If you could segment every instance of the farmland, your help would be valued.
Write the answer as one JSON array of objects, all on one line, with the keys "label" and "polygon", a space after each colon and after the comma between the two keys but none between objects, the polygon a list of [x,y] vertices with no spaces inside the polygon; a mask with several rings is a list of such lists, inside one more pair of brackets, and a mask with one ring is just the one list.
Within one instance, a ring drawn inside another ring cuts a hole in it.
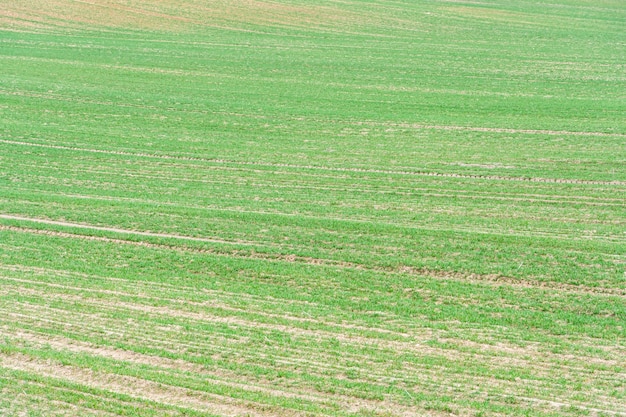
[{"label": "farmland", "polygon": [[0,1],[0,416],[422,416],[626,416],[626,6],[621,0],[487,1],[278,0],[274,1],[124,0]]}]

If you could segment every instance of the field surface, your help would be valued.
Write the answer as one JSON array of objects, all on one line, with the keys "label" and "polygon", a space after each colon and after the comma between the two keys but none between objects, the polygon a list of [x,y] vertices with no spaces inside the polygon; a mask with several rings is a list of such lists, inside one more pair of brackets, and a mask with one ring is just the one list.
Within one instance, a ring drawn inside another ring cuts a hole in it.
[{"label": "field surface", "polygon": [[622,0],[487,1],[384,0],[0,0],[0,416],[497,416],[626,416],[626,3]]}]

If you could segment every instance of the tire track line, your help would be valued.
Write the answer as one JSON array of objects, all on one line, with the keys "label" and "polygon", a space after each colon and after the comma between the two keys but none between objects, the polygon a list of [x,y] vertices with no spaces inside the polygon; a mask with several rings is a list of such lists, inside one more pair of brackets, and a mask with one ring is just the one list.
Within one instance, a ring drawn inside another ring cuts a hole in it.
[{"label": "tire track line", "polygon": [[[395,341],[389,343],[381,342],[375,337],[366,338],[360,337],[337,338],[343,342],[355,346],[380,349],[389,349],[395,352],[410,352],[420,355],[425,354],[445,357],[453,361],[466,360],[473,358],[480,358],[481,363],[487,363],[495,365],[505,360],[508,366],[514,366],[524,369],[532,369],[541,374],[545,371],[546,367],[553,367],[558,366],[559,369],[564,369],[573,374],[580,374],[588,371],[585,367],[566,365],[554,362],[564,360],[566,357],[556,356],[547,358],[544,354],[540,360],[528,359],[528,354],[534,358],[539,352],[532,347],[528,350],[516,348],[497,347],[475,344],[479,351],[467,351],[462,349],[463,343],[459,344],[459,349],[447,349],[433,348],[422,344],[433,336],[431,331],[426,334],[419,334],[419,340],[415,338],[407,342]],[[72,297],[67,299],[81,302],[86,302],[90,305],[102,307],[106,311],[115,311],[110,309],[110,303],[95,302],[79,297]],[[323,330],[315,334],[327,339],[332,339],[334,335]],[[349,357],[362,361],[366,360],[368,356],[350,354]],[[619,366],[619,362],[613,361],[602,361],[603,366]],[[179,314],[157,309],[159,313],[180,318]],[[245,326],[252,328],[256,326],[254,321],[249,321]],[[270,328],[270,330],[278,330],[288,333],[292,333],[286,329]],[[45,295],[45,293],[35,291],[31,294],[37,296]],[[127,302],[122,304],[122,309],[129,309]],[[54,297],[52,299],[66,299],[64,296]],[[300,336],[300,332],[295,330],[294,335]],[[210,317],[200,319],[212,321]],[[332,361],[332,357],[326,358]],[[371,343],[366,340],[371,339]]]},{"label": "tire track line", "polygon": [[563,136],[581,136],[604,137],[626,137],[626,134],[618,133],[594,132],[555,130],[527,129],[502,128],[492,127],[478,127],[468,126],[446,125],[434,125],[414,123],[384,123],[369,121],[363,122],[356,122],[355,125],[378,126],[394,126],[402,128],[424,129],[450,131],[460,131],[483,132],[499,133],[520,134],[540,135]]},{"label": "tire track line", "polygon": [[[197,409],[201,407],[205,410],[208,405],[221,407],[223,414],[225,406],[232,410],[231,402],[240,403],[244,401],[234,401],[227,397],[170,385],[157,384],[151,381],[122,375],[102,372],[95,372],[88,368],[78,368],[74,366],[61,366],[22,354],[0,354],[0,364],[5,368],[35,373],[49,377],[68,380],[82,385],[119,392],[108,384],[112,381],[122,381],[126,384],[131,384],[131,396],[143,399],[148,399],[163,404],[180,406],[180,402],[163,401],[163,397],[156,397],[152,395],[146,395],[146,391],[139,391],[139,396],[136,386],[158,388],[160,393],[166,392],[171,399],[171,394],[184,394],[180,398],[192,397],[191,404],[187,404],[187,408]],[[494,381],[489,378],[479,377],[471,379],[475,383],[487,383],[491,389],[497,387],[505,391],[501,394],[495,394],[499,396],[513,396],[519,400],[539,404],[544,404],[559,409],[563,407],[574,405],[563,402],[523,396],[519,395],[513,383],[500,383],[493,385]],[[451,393],[458,392],[458,385],[451,381],[432,380],[431,382],[420,381],[420,387],[428,386],[439,391],[443,390]],[[621,411],[609,410],[603,410],[593,407],[589,407],[579,403],[575,405],[596,412],[603,412],[614,415],[625,415]],[[94,380],[105,381],[105,385],[93,385]],[[45,372],[51,367],[55,367],[55,372]],[[605,404],[616,406],[613,402]],[[114,388],[123,387],[124,383]],[[198,401],[201,397],[205,401]],[[402,415],[415,415],[402,413]],[[541,385],[535,389],[541,389]],[[213,401],[219,401],[218,405]],[[429,373],[436,376],[436,373]],[[227,404],[223,404],[226,399]]]},{"label": "tire track line", "polygon": [[[154,296],[141,293],[130,293],[119,291],[78,287],[24,279],[8,277],[0,275],[0,280],[11,281],[16,283],[29,284],[50,289],[71,291],[89,296],[94,294],[142,299],[146,301],[155,301],[168,302],[170,306],[155,307],[149,304],[143,304],[147,311],[163,313],[173,317],[184,317],[186,313],[191,318],[203,313],[183,308],[190,306],[204,310],[205,315],[211,318],[224,316],[210,313],[210,310],[228,312],[234,315],[250,314],[260,316],[267,319],[276,319],[290,323],[292,328],[297,329],[297,325],[304,326],[309,323],[332,328],[336,330],[357,332],[354,337],[361,337],[358,332],[367,332],[373,334],[367,338],[374,340],[380,339],[387,335],[407,339],[409,335],[388,329],[347,324],[294,316],[276,314],[231,307],[223,302],[211,300],[204,302],[198,302]],[[276,329],[290,326],[283,324],[264,323],[257,321],[252,321],[259,326],[273,326],[272,329]],[[142,304],[129,304],[118,299],[115,305],[122,306],[127,305],[129,309],[141,308]],[[87,300],[79,294],[65,294],[66,298],[71,298],[75,301]],[[43,295],[33,287],[28,290],[22,286],[21,295],[32,292],[32,294]],[[320,330],[318,332],[330,332],[331,330]],[[380,337],[373,336],[377,333],[381,334]],[[241,320],[249,321],[242,318]]]},{"label": "tire track line", "polygon": [[[206,296],[214,297],[219,299],[239,302],[243,300],[252,301],[256,303],[282,307],[286,305],[297,305],[303,307],[316,307],[320,304],[308,301],[290,300],[276,298],[269,296],[261,296],[249,293],[233,292],[188,286],[178,284],[174,285],[166,282],[150,281],[138,281],[114,277],[108,277],[71,271],[20,265],[0,265],[0,270],[41,275],[48,277],[52,275],[66,278],[79,279],[85,282],[88,287],[77,287],[87,291],[93,288],[94,280],[105,281],[110,281],[116,285],[121,284],[127,288],[135,290],[139,289],[145,290],[147,288],[152,291],[156,288],[159,288],[197,295],[199,293]],[[39,283],[47,285],[54,285],[62,288],[66,286],[53,282],[32,281],[32,283]],[[12,277],[6,277],[4,278],[15,279]],[[24,280],[28,283],[32,280]],[[138,292],[134,290],[133,295]]]},{"label": "tire track line", "polygon": [[[576,194],[565,195],[553,194],[553,187],[549,187],[550,194],[539,194],[536,188],[531,188],[532,192],[508,192],[496,191],[491,188],[485,191],[475,189],[451,188],[447,189],[443,192],[442,185],[427,187],[408,186],[404,182],[397,186],[388,186],[378,183],[367,183],[359,182],[356,188],[352,182],[344,186],[334,186],[302,185],[302,179],[281,179],[281,185],[274,181],[264,181],[262,177],[252,182],[245,182],[251,186],[267,188],[268,187],[342,192],[354,195],[360,193],[405,196],[461,197],[467,195],[475,198],[496,199],[517,201],[579,204],[592,203],[616,203],[624,205],[626,198],[601,197]],[[187,176],[175,177],[171,176],[171,171],[164,170],[151,174],[142,173],[134,174],[127,171],[114,173],[110,170],[93,169],[88,167],[81,169],[53,168],[61,175],[68,172],[77,173],[91,173],[98,176],[103,175],[118,175],[124,178],[138,178],[161,179],[166,172],[173,181],[196,182],[213,185],[217,189],[223,186],[233,186],[234,178],[228,175],[218,179],[213,175],[211,181],[205,177],[191,177]],[[123,201],[171,205],[180,205],[179,203],[168,201],[161,201],[143,198],[69,193],[46,191],[36,189],[37,193],[43,193],[54,196],[89,199],[104,199],[112,201]],[[242,168],[231,168],[234,170],[261,173],[267,172]],[[315,174],[314,179],[327,178],[337,179],[337,176],[326,176]],[[237,178],[235,184],[244,184],[243,180]],[[6,189],[15,189],[15,187],[0,187]],[[182,165],[175,168],[190,168]],[[32,164],[24,167],[29,170]],[[345,177],[340,178],[347,181]]]},{"label": "tire track line", "polygon": [[0,214],[1,219],[22,221],[26,221],[43,224],[74,228],[97,231],[116,233],[127,235],[132,235],[159,238],[163,238],[190,241],[208,243],[212,243],[232,245],[251,246],[257,246],[257,243],[245,242],[239,242],[213,238],[197,237],[173,234],[140,231],[109,227],[98,226],[67,222],[33,218],[12,215]]},{"label": "tire track line", "polygon": [[[559,355],[547,357],[543,356],[539,364],[533,359],[528,359],[528,355],[535,357],[539,352],[533,347],[529,350],[514,348],[509,349],[488,347],[488,352],[465,351],[460,344],[461,349],[450,349],[433,348],[423,344],[432,334],[420,334],[418,338],[409,342],[395,341],[380,341],[375,338],[353,337],[337,337],[338,333],[330,333],[326,331],[309,332],[305,334],[294,328],[294,333],[284,326],[277,327],[260,326],[271,331],[277,330],[299,337],[312,337],[318,341],[320,336],[323,340],[337,339],[348,345],[381,351],[388,349],[393,352],[397,351],[419,355],[432,355],[456,362],[478,357],[482,358],[480,362],[499,364],[505,360],[508,367],[513,365],[525,369],[533,369],[538,372],[537,377],[543,376],[547,366],[552,367],[556,366],[560,369],[566,368],[572,375],[588,372],[584,367],[565,365],[561,362],[570,358],[566,355]],[[324,363],[335,363],[333,367],[324,368],[342,372],[346,371],[349,367],[336,363],[336,358],[331,354],[321,354],[313,345],[309,345],[312,357],[316,357],[317,361],[312,362],[312,369],[318,369]],[[39,304],[25,303],[24,307],[25,311],[36,310],[47,311],[50,317],[60,317],[65,318],[69,314],[68,310],[53,308],[47,308]],[[302,355],[302,348],[281,347],[282,356],[273,354],[271,358],[282,357],[281,361],[286,364],[294,364],[293,359]],[[368,362],[369,356],[363,354],[351,353],[346,355],[343,359],[362,362]],[[119,311],[110,303],[94,302],[90,300],[87,305],[99,306],[102,311]],[[117,326],[112,325],[117,321],[105,320],[102,324],[112,331],[116,329],[121,330],[125,325],[123,320],[119,320]],[[227,323],[252,329],[256,326],[254,321],[234,321],[227,319]],[[589,360],[606,366],[619,366],[619,360],[601,360],[590,357]],[[232,340],[232,335],[225,333],[223,342],[230,346],[237,346],[237,341]],[[246,356],[247,349],[243,346],[231,348],[240,355]],[[169,317],[171,312],[158,308],[148,308]],[[135,309],[124,302],[121,311],[130,311]],[[144,337],[158,334],[144,328],[143,333]],[[214,321],[209,317],[196,317],[195,312],[192,319]],[[250,357],[265,356],[256,351],[252,353],[248,352]],[[88,300],[78,297],[72,297],[79,302]],[[78,313],[85,316],[85,321],[92,315],[85,313]],[[384,377],[384,374],[374,374],[372,378]],[[137,306],[136,311],[144,311],[144,306]],[[191,347],[206,346],[203,344],[187,345]],[[226,349],[225,345],[221,345],[220,351]],[[275,353],[271,347],[268,352]],[[408,366],[405,371],[415,367]],[[178,313],[174,317],[181,317]],[[213,337],[212,344],[216,341]],[[416,369],[421,372],[421,367]],[[291,351],[291,355],[286,354]],[[367,374],[371,374],[372,369]]]},{"label": "tire track line", "polygon": [[364,168],[333,167],[314,165],[304,165],[248,161],[235,161],[216,158],[206,158],[144,153],[139,152],[117,151],[46,144],[0,139],[0,143],[25,146],[93,153],[171,160],[178,160],[199,161],[211,163],[268,167],[275,167],[306,170],[314,170],[338,172],[349,172],[383,174],[437,177],[471,179],[485,180],[531,182],[577,184],[600,185],[610,186],[615,185],[622,186],[626,185],[626,181],[608,181],[530,177],[513,177],[493,175],[478,175],[447,173],[424,171],[400,171]]},{"label": "tire track line", "polygon": [[[0,225],[0,230],[7,230],[19,232],[66,238],[122,244],[183,252],[203,253],[221,257],[258,260],[272,262],[282,262],[297,263],[325,267],[363,270],[384,273],[406,274],[441,279],[447,279],[464,282],[471,282],[497,286],[507,285],[518,288],[539,288],[549,290],[567,291],[572,293],[617,296],[626,296],[626,288],[593,287],[546,281],[531,281],[495,274],[480,274],[465,272],[446,271],[407,266],[400,266],[396,268],[388,268],[343,261],[294,255],[276,254],[268,254],[256,252],[244,253],[236,250],[230,253],[209,249],[195,248],[187,246],[178,246],[120,239],[98,236],[93,236],[71,233]],[[122,234],[133,235],[133,231],[121,229],[82,225],[78,224],[79,228],[105,231],[114,233],[120,230]],[[144,232],[138,232],[137,234],[149,237],[169,238],[175,236],[181,240],[185,240],[186,236]],[[36,219],[38,223],[57,225],[67,227],[75,227],[73,223],[60,222]],[[34,221],[30,218],[8,215],[0,215],[0,219],[30,221]],[[187,240],[198,240],[202,242],[222,243],[218,240],[205,240],[201,238],[191,237]],[[234,242],[226,241],[230,245],[241,245]],[[260,245],[247,244],[254,247]]]},{"label": "tire track line", "polygon": [[[626,203],[626,199],[614,198],[596,198],[577,195],[567,196],[537,195],[533,197],[524,194],[511,196],[501,195],[506,193],[494,193],[458,190],[453,190],[449,192],[435,192],[431,189],[425,188],[411,188],[407,190],[395,189],[390,187],[386,189],[379,188],[348,187],[305,185],[298,183],[289,183],[285,181],[281,183],[257,181],[247,182],[235,181],[231,178],[223,180],[209,180],[201,178],[175,177],[168,174],[168,180],[174,183],[180,182],[209,184],[217,189],[225,185],[231,185],[235,182],[239,185],[245,185],[249,187],[257,187],[265,190],[272,189],[327,191],[337,193],[348,193],[351,197],[364,193],[372,195],[389,195],[407,197],[427,197],[445,199],[454,198],[472,200],[490,200],[506,202],[564,204],[609,207],[622,207]],[[164,179],[163,175],[136,174],[126,173],[113,174],[124,178]],[[363,208],[363,201],[359,199],[355,200],[360,204],[348,204],[349,198],[344,198],[344,207]],[[80,172],[84,173],[91,171],[98,175],[111,175],[111,171],[105,171],[85,169]],[[52,184],[48,177],[36,177],[39,183]],[[132,198],[120,199],[113,199],[113,201],[132,200]],[[275,215],[290,215],[276,212]],[[245,170],[243,167],[235,170]],[[177,205],[171,203],[167,205]]]},{"label": "tire track line", "polygon": [[[193,373],[195,377],[202,379],[209,378],[211,382],[246,390],[263,393],[272,396],[301,399],[307,401],[323,403],[328,399],[319,395],[315,396],[308,394],[274,389],[270,386],[264,386],[256,384],[249,384],[237,383],[238,374],[224,370],[217,372],[212,372],[204,366],[182,360],[176,360],[112,347],[95,345],[91,343],[78,341],[63,337],[42,336],[32,332],[18,330],[13,332],[10,337],[36,344],[39,348],[48,346],[60,351],[68,351],[74,353],[80,353],[120,361],[149,366],[161,370],[178,372],[182,374],[186,372]],[[7,336],[6,331],[2,333]]]},{"label": "tire track line", "polygon": [[[59,380],[65,380],[88,387],[100,389],[172,406],[229,416],[249,415],[255,417],[270,417],[276,415],[268,411],[262,411],[257,406],[258,404],[190,389],[150,381],[133,377],[105,372],[97,372],[90,369],[62,365],[21,354],[10,354],[0,353],[0,366],[10,369],[32,373]],[[281,408],[281,412],[289,416],[304,416],[305,413]]]},{"label": "tire track line", "polygon": [[[312,375],[322,378],[328,378],[328,372],[332,372],[333,378],[350,370],[353,366],[338,362],[337,356],[331,353],[323,352],[315,345],[300,346],[296,348],[290,348],[281,346],[280,351],[269,345],[262,345],[246,348],[239,346],[231,340],[220,336],[216,338],[214,332],[209,345],[195,342],[172,339],[163,339],[163,331],[149,330],[144,327],[140,329],[141,337],[136,332],[129,334],[128,327],[125,323],[108,321],[98,322],[102,327],[94,325],[89,326],[77,325],[73,322],[64,321],[67,316],[61,316],[59,320],[47,319],[38,316],[34,318],[26,314],[5,311],[0,309],[5,313],[6,317],[24,322],[29,320],[40,326],[42,321],[52,324],[69,325],[84,332],[78,334],[88,338],[90,334],[97,334],[98,330],[104,327],[108,329],[107,338],[114,342],[128,344],[133,342],[138,346],[148,346],[162,350],[179,357],[187,355],[201,357],[227,354],[228,359],[222,359],[233,363],[231,358],[236,357],[242,360],[244,364],[276,370],[276,364],[282,365],[280,369],[295,373],[301,376]],[[382,388],[386,375],[380,370],[368,368],[362,372],[366,381]],[[371,358],[365,355],[349,353],[341,356],[343,360],[350,360],[356,363],[372,365]],[[410,378],[410,371],[424,372],[428,366],[405,366],[403,378]],[[57,313],[56,309],[36,309],[40,305],[29,304],[30,308],[50,314]],[[79,313],[86,320],[94,321],[94,315]]]},{"label": "tire track line", "polygon": [[[335,366],[329,367],[328,364],[333,362],[333,357],[326,357],[327,355],[320,356],[315,348],[311,353],[316,352],[318,353],[317,361],[303,360],[300,350],[293,351],[294,358],[297,357],[297,361],[291,358],[283,355],[269,355],[257,352],[248,353],[247,357],[258,359],[262,357],[270,358],[274,362],[280,363],[289,367],[295,366],[299,369],[305,369],[313,371],[315,373],[325,370],[331,370],[334,372],[344,372],[350,367],[341,366],[339,367]],[[439,376],[437,369],[431,369],[431,366],[425,365],[421,367],[409,366],[404,368],[404,376],[396,375],[399,379],[406,378],[411,378],[411,372],[416,372],[420,375],[424,375],[425,372],[434,376]],[[372,368],[365,374],[368,378],[364,380],[369,382],[386,380],[390,377],[384,373],[377,372]],[[492,384],[494,381],[489,378],[479,375],[472,375],[472,379],[480,380]],[[537,389],[545,385],[545,378],[541,378],[533,383],[533,385],[538,384]],[[235,348],[226,350],[240,355],[244,353]],[[360,360],[351,354],[349,360]],[[507,390],[511,390],[510,384],[505,384]],[[326,376],[322,372],[319,376]],[[530,379],[525,382],[531,383]],[[221,353],[224,349],[220,348]],[[511,393],[515,392],[514,388]],[[148,343],[148,340],[143,341]],[[370,364],[372,367],[374,364]]]},{"label": "tire track line", "polygon": [[[398,404],[384,403],[374,400],[367,400],[336,393],[321,392],[314,389],[302,387],[286,387],[282,390],[273,382],[260,380],[248,383],[240,382],[242,376],[233,371],[225,369],[219,369],[211,370],[204,366],[178,359],[176,360],[158,356],[148,355],[129,350],[125,350],[107,346],[100,346],[87,342],[76,341],[65,337],[55,337],[45,336],[26,331],[17,330],[12,332],[11,337],[33,343],[40,347],[50,346],[56,350],[74,352],[145,365],[158,368],[164,368],[169,371],[191,372],[195,378],[201,379],[210,378],[211,382],[221,384],[235,388],[261,393],[270,396],[299,399],[325,405],[351,404],[354,409],[358,403],[358,407],[371,410],[383,408],[398,411],[406,408]],[[410,409],[406,409],[407,414]]]},{"label": "tire track line", "polygon": [[[246,333],[256,331],[269,334],[276,332],[288,335],[296,339],[315,341],[336,339],[345,344],[364,347],[371,349],[407,352],[422,354],[427,351],[432,353],[440,351],[422,344],[433,336],[431,331],[425,331],[417,337],[410,338],[407,334],[406,341],[384,339],[353,334],[345,334],[339,330],[335,332],[327,330],[314,330],[281,324],[260,322],[231,315],[222,316],[205,311],[201,312],[194,312],[162,306],[157,307],[143,304],[134,304],[117,300],[113,301],[102,301],[98,299],[89,299],[82,297],[62,294],[52,298],[59,300],[76,302],[98,308],[100,312],[124,312],[131,317],[134,313],[147,314],[150,319],[170,318],[178,321],[182,324],[186,323],[199,325],[204,323],[217,324],[233,327]],[[70,314],[69,310],[50,307],[51,309]],[[46,294],[34,291],[32,295],[41,297]],[[35,304],[28,302],[28,306],[35,308]],[[87,316],[91,314],[83,313]]]}]

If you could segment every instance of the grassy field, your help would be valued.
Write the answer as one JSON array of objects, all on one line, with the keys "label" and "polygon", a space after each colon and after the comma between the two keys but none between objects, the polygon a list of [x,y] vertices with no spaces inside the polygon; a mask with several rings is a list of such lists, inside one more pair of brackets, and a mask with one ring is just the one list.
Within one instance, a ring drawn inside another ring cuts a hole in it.
[{"label": "grassy field", "polygon": [[456,416],[626,416],[626,5],[622,0],[486,1],[400,0],[208,0],[0,0],[0,416]]}]

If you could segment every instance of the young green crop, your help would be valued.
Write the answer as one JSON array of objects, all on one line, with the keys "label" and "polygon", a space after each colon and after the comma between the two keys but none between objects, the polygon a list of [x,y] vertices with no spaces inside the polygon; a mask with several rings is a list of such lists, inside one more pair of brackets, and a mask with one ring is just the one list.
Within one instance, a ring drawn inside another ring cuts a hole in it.
[{"label": "young green crop", "polygon": [[623,99],[625,6],[614,0],[591,5],[583,1],[535,2],[334,1],[221,2],[138,0],[102,5],[64,1],[28,5],[0,0],[0,387],[0,415],[60,415],[198,416],[625,415],[626,323],[626,107]]}]

